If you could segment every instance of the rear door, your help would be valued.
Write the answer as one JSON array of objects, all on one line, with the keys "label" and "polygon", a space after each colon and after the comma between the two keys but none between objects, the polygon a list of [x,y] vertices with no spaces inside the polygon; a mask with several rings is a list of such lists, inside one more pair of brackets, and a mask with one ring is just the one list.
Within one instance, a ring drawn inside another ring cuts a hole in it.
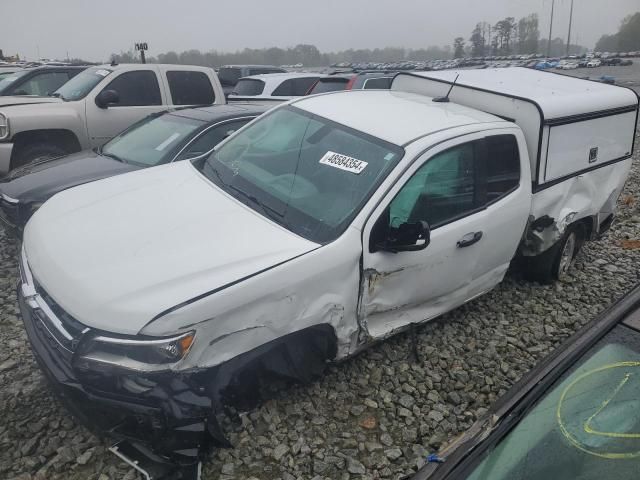
[{"label": "rear door", "polygon": [[[92,147],[100,146],[134,123],[152,113],[160,111],[166,108],[166,100],[160,87],[161,83],[156,68],[149,66],[150,68],[123,72],[113,77],[107,85],[87,96],[86,103],[87,128]],[[95,102],[96,95],[105,90],[113,90],[118,93],[119,101],[103,109],[98,107]]]},{"label": "rear door", "polygon": [[166,76],[172,103],[174,105],[210,105],[216,102],[215,93],[208,77],[204,72],[198,71],[191,71],[167,70]]}]

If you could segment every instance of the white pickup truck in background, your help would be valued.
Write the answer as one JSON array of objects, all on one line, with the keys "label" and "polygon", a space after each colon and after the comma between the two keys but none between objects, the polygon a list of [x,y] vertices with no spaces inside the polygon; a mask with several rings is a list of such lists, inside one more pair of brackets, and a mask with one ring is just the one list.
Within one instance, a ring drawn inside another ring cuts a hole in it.
[{"label": "white pickup truck in background", "polygon": [[[240,389],[242,398],[255,398],[254,388],[271,374],[308,380],[330,360],[343,359],[399,331],[441,315],[494,288],[503,278],[515,256],[526,256],[530,275],[544,282],[565,275],[581,244],[606,229],[630,169],[639,98],[627,89],[526,69],[463,71],[452,89],[455,74],[400,74],[390,90],[364,90],[313,95],[275,107],[219,144],[211,155],[195,162],[180,162],[101,180],[63,191],[45,202],[26,225],[21,260],[20,308],[30,340],[45,372],[62,389],[73,390],[76,406],[96,412],[117,397],[119,418],[97,416],[102,428],[113,433],[127,415],[136,417],[136,431],[117,434],[134,436],[171,459],[187,451],[184,442],[153,442],[157,435],[143,427],[154,424],[164,440],[185,434],[174,426],[190,424],[194,452],[213,440],[226,444],[214,417],[230,387]],[[186,405],[183,411],[166,405]],[[158,406],[157,398],[172,400]]]},{"label": "white pickup truck in background", "polygon": [[215,72],[211,68],[179,65],[143,64],[122,64],[90,67],[60,87],[51,97],[0,97],[0,174],[39,159],[57,157],[85,149],[100,146],[137,121],[152,113],[174,106],[225,104],[225,97]]}]

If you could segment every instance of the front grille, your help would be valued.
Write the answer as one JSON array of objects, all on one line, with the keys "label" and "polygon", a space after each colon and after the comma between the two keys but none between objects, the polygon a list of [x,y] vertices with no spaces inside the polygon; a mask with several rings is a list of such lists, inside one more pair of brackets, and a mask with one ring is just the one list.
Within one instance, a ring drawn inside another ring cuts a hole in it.
[{"label": "front grille", "polygon": [[[87,327],[79,322],[65,311],[46,291],[38,282],[34,280],[36,292],[40,295],[42,299],[60,321],[64,329],[76,340],[80,338],[83,332]],[[71,351],[75,351],[75,342],[71,341],[72,345]]]}]

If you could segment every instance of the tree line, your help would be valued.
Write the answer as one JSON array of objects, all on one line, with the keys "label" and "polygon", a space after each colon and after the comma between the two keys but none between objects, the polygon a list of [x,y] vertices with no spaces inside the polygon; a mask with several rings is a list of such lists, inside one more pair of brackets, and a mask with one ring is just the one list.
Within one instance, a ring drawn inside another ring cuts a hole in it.
[{"label": "tree line", "polygon": [[596,44],[595,50],[602,52],[623,52],[636,51],[640,50],[640,12],[635,13],[624,18],[617,33],[610,35],[603,35]]},{"label": "tree line", "polygon": [[[548,49],[548,40],[540,38],[539,19],[538,14],[532,13],[516,21],[515,17],[507,17],[498,21],[493,25],[485,21],[477,23],[471,33],[467,43],[464,37],[456,37],[453,42],[453,53],[455,58],[461,58],[465,56],[479,57],[490,56],[499,56],[521,54],[545,53],[549,50],[551,56],[563,55],[566,51],[565,41],[558,37],[551,40],[551,49]],[[582,53],[587,48],[572,44],[569,49],[570,53]]]},{"label": "tree line", "polygon": [[[301,44],[286,48],[273,47],[260,49],[247,48],[234,52],[223,52],[212,50],[205,52],[195,49],[179,52],[171,51],[148,57],[147,61],[151,63],[188,64],[215,67],[232,64],[304,65],[306,67],[316,67],[342,63],[388,63],[406,61],[427,61],[441,59],[459,58],[467,56],[475,57],[541,53],[556,56],[564,55],[566,51],[565,41],[558,37],[552,39],[549,47],[547,38],[541,38],[538,14],[532,13],[517,20],[513,17],[506,17],[493,24],[483,21],[477,23],[471,32],[468,40],[461,36],[455,38],[452,45],[434,46],[417,49],[410,49],[399,47],[391,47],[371,49],[351,49],[335,52],[321,53],[315,45]],[[625,18],[618,32],[612,35],[603,35],[596,46],[597,51],[627,51],[640,50],[640,11]],[[137,52],[130,50],[112,55],[112,59],[120,63],[133,63],[141,61]],[[586,52],[586,47],[571,44],[569,50],[572,55]]]},{"label": "tree line", "polygon": [[[450,46],[432,46],[421,49],[410,49],[399,47],[390,47],[371,49],[350,49],[337,52],[321,53],[315,45],[300,44],[293,47],[285,48],[274,47],[262,49],[251,49],[247,48],[234,52],[222,52],[215,50],[205,52],[195,49],[179,52],[171,51],[147,57],[148,63],[186,64],[216,67],[224,65],[242,64],[289,65],[301,64],[307,67],[319,67],[343,62],[350,63],[367,63],[371,62],[382,63],[398,62],[404,60],[425,61],[452,57],[452,51]],[[139,54],[131,50],[112,54],[111,58],[119,63],[135,63],[140,61]]]}]

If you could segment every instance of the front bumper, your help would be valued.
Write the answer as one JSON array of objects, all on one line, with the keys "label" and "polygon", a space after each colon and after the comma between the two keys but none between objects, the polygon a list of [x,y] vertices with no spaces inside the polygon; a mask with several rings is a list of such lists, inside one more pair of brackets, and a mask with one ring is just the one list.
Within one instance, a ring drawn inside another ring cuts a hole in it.
[{"label": "front bumper", "polygon": [[145,375],[106,369],[102,371],[84,369],[82,360],[76,353],[83,337],[93,334],[91,330],[68,316],[31,277],[30,272],[21,265],[21,282],[18,286],[18,301],[25,328],[37,362],[57,395],[68,410],[82,423],[95,433],[112,437],[117,440],[125,440],[141,446],[138,450],[152,452],[155,463],[165,464],[167,472],[193,470],[211,446],[221,434],[213,413],[212,401],[197,384],[202,373],[158,373]]}]

